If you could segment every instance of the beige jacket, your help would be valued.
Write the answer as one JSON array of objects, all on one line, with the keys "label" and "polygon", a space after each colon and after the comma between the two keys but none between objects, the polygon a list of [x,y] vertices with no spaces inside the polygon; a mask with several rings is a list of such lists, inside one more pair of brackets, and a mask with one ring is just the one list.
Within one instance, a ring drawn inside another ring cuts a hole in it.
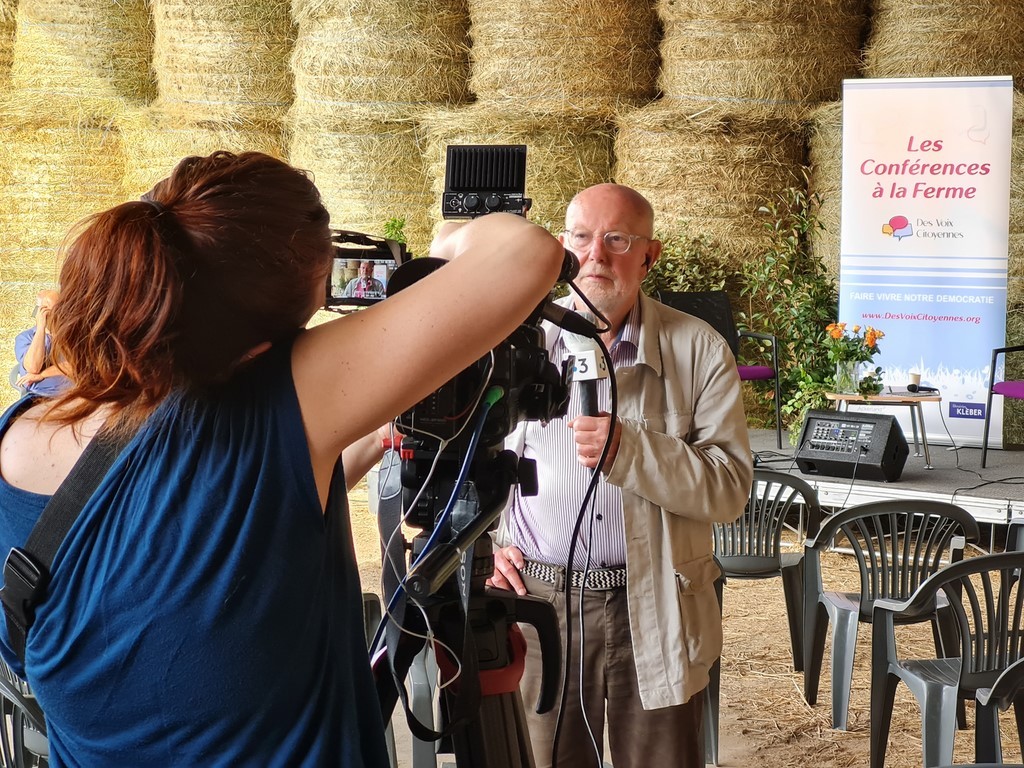
[{"label": "beige jacket", "polygon": [[[708,685],[710,667],[722,652],[722,625],[713,583],[720,573],[713,560],[712,523],[735,520],[743,511],[752,479],[753,466],[735,359],[722,336],[704,322],[641,295],[641,333],[636,366],[616,370],[622,438],[615,461],[606,472],[606,480],[622,489],[627,555],[629,620],[638,672],[639,693],[645,710],[681,704]],[[521,453],[523,430],[517,428],[505,446]],[[495,534],[499,546],[511,544],[503,527]],[[548,328],[549,349],[558,329]]]}]

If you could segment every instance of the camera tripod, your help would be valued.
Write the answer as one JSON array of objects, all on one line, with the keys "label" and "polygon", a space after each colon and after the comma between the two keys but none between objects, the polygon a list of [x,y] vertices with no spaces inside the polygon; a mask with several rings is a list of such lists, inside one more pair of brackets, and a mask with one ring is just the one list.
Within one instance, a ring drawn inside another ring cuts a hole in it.
[{"label": "camera tripod", "polygon": [[[404,542],[393,543],[383,562],[386,598],[393,594],[404,575],[404,588],[423,607],[423,614],[396,606],[386,632],[387,653],[376,654],[373,667],[383,719],[388,723],[399,698],[406,699],[404,680],[416,656],[424,648],[427,624],[433,629],[438,667],[444,681],[453,681],[441,691],[443,733],[432,731],[410,715],[407,719],[414,736],[424,741],[439,741],[439,751],[453,752],[458,768],[533,768],[534,762],[519,685],[525,662],[526,642],[515,623],[524,622],[535,625],[541,642],[542,683],[537,712],[549,711],[555,703],[560,675],[560,642],[555,609],[545,600],[485,587],[485,581],[493,572],[492,542],[488,534],[503,504],[496,504],[493,509],[470,516],[469,521],[451,541],[434,547],[407,575],[396,573],[396,565],[404,562]],[[379,513],[382,531],[395,515],[382,502]],[[413,553],[422,536],[413,541]]]}]

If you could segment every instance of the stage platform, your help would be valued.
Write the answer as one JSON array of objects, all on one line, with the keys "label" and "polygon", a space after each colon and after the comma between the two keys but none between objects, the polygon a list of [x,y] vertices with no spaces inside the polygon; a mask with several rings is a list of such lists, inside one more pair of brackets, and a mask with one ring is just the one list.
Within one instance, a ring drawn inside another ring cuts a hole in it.
[{"label": "stage platform", "polygon": [[916,455],[909,434],[910,452],[900,478],[889,483],[803,473],[796,465],[795,448],[785,443],[782,451],[777,448],[775,432],[771,430],[751,430],[750,438],[756,466],[789,473],[801,478],[815,488],[824,507],[839,509],[866,502],[890,499],[926,499],[952,502],[966,509],[980,522],[991,526],[987,535],[990,550],[1002,538],[1001,530],[1012,516],[1024,516],[1024,451],[989,450],[986,470],[981,468],[981,449],[970,447],[951,449],[948,444],[929,442],[932,469],[926,469],[924,457]]}]

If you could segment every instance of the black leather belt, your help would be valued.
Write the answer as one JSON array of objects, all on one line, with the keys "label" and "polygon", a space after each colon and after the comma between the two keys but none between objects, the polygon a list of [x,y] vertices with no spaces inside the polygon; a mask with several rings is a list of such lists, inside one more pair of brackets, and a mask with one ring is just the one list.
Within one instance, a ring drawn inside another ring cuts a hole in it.
[{"label": "black leather belt", "polygon": [[[627,582],[627,574],[625,566],[620,568],[592,569],[585,572],[576,570],[571,571],[571,587],[576,588],[582,587],[584,582],[584,574],[586,574],[586,588],[590,590],[611,590],[625,587]],[[551,565],[526,559],[520,572],[560,588],[564,587],[566,571],[564,567]]]}]

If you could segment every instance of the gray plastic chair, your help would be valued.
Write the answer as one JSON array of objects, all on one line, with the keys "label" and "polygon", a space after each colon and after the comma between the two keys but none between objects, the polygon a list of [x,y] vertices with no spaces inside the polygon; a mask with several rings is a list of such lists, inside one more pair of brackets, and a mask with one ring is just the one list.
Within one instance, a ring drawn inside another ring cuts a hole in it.
[{"label": "gray plastic chair", "polygon": [[0,711],[4,717],[0,727],[0,760],[5,768],[37,768],[48,765],[49,749],[44,715],[28,684],[15,675],[5,663],[0,660]]},{"label": "gray plastic chair", "polygon": [[[965,543],[980,540],[980,529],[974,517],[961,507],[946,502],[918,500],[874,502],[855,506],[826,518],[818,534],[805,542],[804,691],[808,704],[816,704],[828,622],[832,622],[832,728],[846,731],[858,626],[872,621],[874,603],[880,599],[904,600],[909,598],[922,582],[939,570],[945,562],[961,560]],[[860,576],[860,592],[850,593],[823,590],[820,553],[830,547],[837,536],[853,550]],[[955,648],[956,633],[944,599],[921,608],[920,612],[901,614],[899,623],[932,622],[937,654],[943,657],[942,648]]]},{"label": "gray plastic chair", "polygon": [[[1024,656],[1024,584],[1019,576],[1024,564],[1024,552],[1006,552],[966,559],[942,569],[925,581],[908,600],[876,600],[872,631],[872,658],[870,768],[883,768],[897,683],[903,680],[919,702],[922,713],[923,764],[927,768],[951,763],[959,701],[976,698],[975,761],[982,763],[997,763],[1002,759],[997,712],[1020,699],[1021,670],[1014,664]],[[894,628],[902,616],[918,616],[935,603],[940,594],[945,596],[957,629],[959,655],[951,658],[903,659],[898,655]],[[1022,722],[1022,711],[1014,706],[1018,724]]]},{"label": "gray plastic chair", "polygon": [[796,551],[787,552],[782,549],[782,533],[790,513],[799,513],[798,534],[800,538],[816,534],[820,525],[821,509],[816,491],[802,479],[780,472],[764,469],[755,469],[749,500],[743,515],[736,522],[713,525],[715,555],[726,577],[738,579],[763,579],[781,576],[787,610],[794,670],[803,671],[804,594],[803,541],[798,542]]}]

